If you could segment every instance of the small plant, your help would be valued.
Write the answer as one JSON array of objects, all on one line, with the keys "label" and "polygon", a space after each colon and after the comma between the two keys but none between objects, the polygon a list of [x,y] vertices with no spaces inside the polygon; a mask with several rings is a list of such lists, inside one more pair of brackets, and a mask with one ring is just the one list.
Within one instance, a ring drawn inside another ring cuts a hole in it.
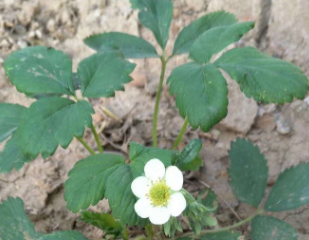
[{"label": "small plant", "polygon": [[[103,230],[105,239],[177,239],[238,240],[244,238],[235,230],[244,224],[251,222],[251,239],[256,240],[274,239],[279,240],[297,239],[297,232],[287,223],[267,215],[268,212],[287,211],[309,203],[309,163],[303,163],[282,172],[271,190],[265,204],[261,204],[267,186],[268,170],[266,159],[256,146],[244,139],[233,141],[229,154],[230,162],[229,172],[232,188],[238,200],[256,208],[255,214],[231,226],[218,228],[215,213],[218,206],[214,192],[210,189],[205,189],[196,197],[184,189],[182,171],[195,171],[203,166],[203,160],[199,155],[202,145],[200,140],[194,139],[181,151],[176,150],[188,126],[207,132],[227,115],[228,95],[227,83],[220,70],[224,71],[237,82],[247,97],[253,97],[257,102],[283,104],[296,98],[303,99],[308,91],[308,80],[298,67],[279,59],[272,58],[251,47],[237,48],[227,51],[214,61],[214,56],[239,39],[254,27],[254,22],[238,23],[234,15],[223,11],[208,14],[192,22],[179,33],[171,56],[166,56],[165,49],[168,40],[173,8],[171,0],[131,0],[132,7],[139,10],[139,22],[152,31],[162,51],[159,55],[153,45],[138,37],[120,32],[103,33],[85,38],[84,43],[98,52],[79,63],[77,73],[72,73],[72,60],[65,54],[52,48],[37,46],[27,48],[14,52],[5,59],[4,67],[7,75],[18,91],[36,100],[29,108],[7,103],[0,104],[0,142],[10,137],[0,157],[0,171],[7,173],[14,169],[18,170],[41,154],[45,159],[54,154],[59,145],[64,148],[68,147],[74,137],[90,152],[89,156],[77,162],[68,175],[64,195],[68,209],[75,213],[81,212],[81,219]],[[118,154],[104,153],[92,120],[93,109],[89,101],[93,98],[114,97],[116,91],[124,90],[123,85],[131,81],[130,75],[136,66],[125,59],[134,58],[161,58],[162,68],[153,117],[153,146],[146,147],[134,142],[130,144],[128,160]],[[84,236],[74,231],[68,231],[45,234],[37,232],[23,210],[22,199],[9,198],[0,204],[0,238],[4,240],[28,239],[43,240],[69,239],[84,240]],[[161,93],[167,65],[170,59],[179,54],[189,54],[190,61],[174,69],[167,80],[171,96],[175,95],[177,108],[185,122],[171,150],[158,148],[157,133],[157,122]],[[95,213],[86,211],[90,205],[95,205],[104,198],[109,200],[111,213]],[[85,127],[91,128],[97,144],[97,152],[83,139]],[[131,231],[133,225],[141,227],[145,230],[140,236]],[[182,232],[185,225],[189,231]]]}]

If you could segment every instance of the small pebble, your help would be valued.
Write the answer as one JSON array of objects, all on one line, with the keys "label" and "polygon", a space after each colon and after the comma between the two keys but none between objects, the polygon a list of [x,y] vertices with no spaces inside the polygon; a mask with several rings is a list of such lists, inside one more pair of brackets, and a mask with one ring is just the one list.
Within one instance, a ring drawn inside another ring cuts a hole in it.
[{"label": "small pebble", "polygon": [[42,32],[39,30],[37,30],[36,29],[35,34],[38,39],[41,39],[42,37]]},{"label": "small pebble", "polygon": [[27,42],[22,40],[18,40],[17,45],[22,49],[27,47],[28,46]]}]

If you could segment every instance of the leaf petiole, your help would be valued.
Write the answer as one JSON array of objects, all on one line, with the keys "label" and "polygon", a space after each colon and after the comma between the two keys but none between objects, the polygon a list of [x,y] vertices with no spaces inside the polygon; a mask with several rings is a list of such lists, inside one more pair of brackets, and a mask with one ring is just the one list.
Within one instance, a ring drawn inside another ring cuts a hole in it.
[{"label": "leaf petiole", "polygon": [[104,152],[103,151],[103,149],[99,139],[99,137],[94,125],[92,125],[91,128],[96,142],[100,153]]},{"label": "leaf petiole", "polygon": [[184,134],[189,123],[188,117],[186,117],[185,121],[181,130],[177,138],[176,139],[175,143],[173,144],[172,149],[176,149],[181,141]]},{"label": "leaf petiole", "polygon": [[157,142],[157,121],[159,109],[159,107],[161,95],[163,84],[165,73],[167,61],[165,59],[165,53],[164,50],[161,59],[162,66],[161,71],[160,80],[158,88],[158,90],[156,98],[154,113],[153,118],[153,125],[152,134],[153,146],[156,147],[157,147],[158,143]]},{"label": "leaf petiole", "polygon": [[[99,152],[102,153],[103,151],[103,149],[99,139],[99,137],[94,125],[92,124],[91,128],[96,142],[98,147]],[[94,150],[86,143],[83,139],[76,136],[75,136],[85,147],[91,154],[95,154]],[[77,102],[81,100],[75,95],[76,96],[73,96]]]},{"label": "leaf petiole", "polygon": [[148,238],[148,239],[153,240],[154,238],[154,229],[152,224],[149,224],[145,226],[146,234]]},{"label": "leaf petiole", "polygon": [[75,135],[76,139],[81,142],[81,143],[93,156],[95,153],[95,152],[84,140],[84,139],[79,137]]}]

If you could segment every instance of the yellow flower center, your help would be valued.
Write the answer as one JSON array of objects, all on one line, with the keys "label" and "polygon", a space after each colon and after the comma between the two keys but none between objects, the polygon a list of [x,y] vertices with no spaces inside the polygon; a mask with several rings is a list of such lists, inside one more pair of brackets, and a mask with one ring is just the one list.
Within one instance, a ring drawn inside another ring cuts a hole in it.
[{"label": "yellow flower center", "polygon": [[167,206],[170,198],[170,188],[166,185],[165,181],[162,181],[154,183],[153,184],[149,192],[149,197],[151,202],[153,206]]}]

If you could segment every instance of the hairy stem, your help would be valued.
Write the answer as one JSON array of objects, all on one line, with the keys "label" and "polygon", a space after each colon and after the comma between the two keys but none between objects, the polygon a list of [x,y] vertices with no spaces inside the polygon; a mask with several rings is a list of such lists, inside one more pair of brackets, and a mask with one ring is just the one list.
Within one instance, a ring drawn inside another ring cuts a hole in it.
[{"label": "hairy stem", "polygon": [[185,121],[181,130],[178,136],[175,141],[175,142],[172,147],[172,149],[176,149],[181,141],[184,134],[189,123],[189,121],[187,117],[186,117]]},{"label": "hairy stem", "polygon": [[158,88],[158,90],[156,98],[154,113],[153,118],[153,125],[152,134],[153,146],[156,147],[157,147],[158,143],[157,142],[157,121],[159,109],[159,107],[161,95],[163,84],[165,74],[166,66],[165,54],[163,51],[163,54],[161,58],[161,62],[162,66],[161,71],[160,80]]},{"label": "hairy stem", "polygon": [[227,231],[232,230],[241,226],[249,222],[255,217],[262,214],[264,211],[265,210],[262,210],[258,211],[254,214],[243,220],[233,225],[227,227],[216,229],[204,230],[200,232],[199,236],[197,236],[192,232],[186,233],[181,235],[181,237],[193,237],[197,239],[199,239],[201,235],[203,235],[213,233],[218,233]]},{"label": "hairy stem", "polygon": [[95,152],[84,140],[84,139],[77,136],[75,136],[78,141],[82,143],[82,144],[92,155],[96,153]]},{"label": "hairy stem", "polygon": [[151,224],[149,224],[145,226],[145,228],[148,239],[153,240],[154,238],[154,232],[153,225]]},{"label": "hairy stem", "polygon": [[99,152],[102,153],[103,151],[103,149],[99,139],[99,137],[96,130],[94,125],[92,125],[91,128],[96,142],[98,147]]}]

